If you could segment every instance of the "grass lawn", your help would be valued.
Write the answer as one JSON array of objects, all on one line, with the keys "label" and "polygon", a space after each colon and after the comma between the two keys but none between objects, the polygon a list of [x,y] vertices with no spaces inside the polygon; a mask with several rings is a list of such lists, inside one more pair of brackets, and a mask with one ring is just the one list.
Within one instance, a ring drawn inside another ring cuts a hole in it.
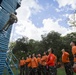
[{"label": "grass lawn", "polygon": [[[57,75],[66,75],[65,72],[64,68],[59,68],[57,71]],[[76,75],[75,73],[74,75]]]},{"label": "grass lawn", "polygon": [[[65,72],[64,68],[59,68],[57,71],[57,75],[66,75]],[[17,71],[15,71],[17,70],[13,68],[14,74],[17,75],[18,72],[19,75],[19,70]],[[4,74],[5,75],[10,75],[8,74],[7,74],[6,70]],[[74,75],[76,75],[75,73]]]},{"label": "grass lawn", "polygon": [[57,71],[57,75],[65,75],[65,73],[64,68],[59,68]]}]

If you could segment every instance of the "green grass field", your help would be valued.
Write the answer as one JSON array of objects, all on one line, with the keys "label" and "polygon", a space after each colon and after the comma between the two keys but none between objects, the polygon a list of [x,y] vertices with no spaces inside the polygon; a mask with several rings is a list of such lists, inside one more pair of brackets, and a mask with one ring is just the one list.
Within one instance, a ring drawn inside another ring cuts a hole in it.
[{"label": "green grass field", "polygon": [[[65,72],[64,68],[59,68],[57,71],[57,75],[66,75]],[[19,75],[19,70],[17,71],[15,70],[17,69],[13,69],[15,75],[17,75],[18,72]],[[7,75],[5,71],[4,75]],[[74,75],[76,75],[75,73]],[[8,75],[9,75],[9,74],[8,73]]]},{"label": "green grass field", "polygon": [[[57,71],[57,75],[66,75],[65,72],[64,68],[59,68]],[[74,75],[76,75],[75,73]]]},{"label": "green grass field", "polygon": [[59,68],[57,71],[57,75],[65,75],[65,72],[63,68]]}]

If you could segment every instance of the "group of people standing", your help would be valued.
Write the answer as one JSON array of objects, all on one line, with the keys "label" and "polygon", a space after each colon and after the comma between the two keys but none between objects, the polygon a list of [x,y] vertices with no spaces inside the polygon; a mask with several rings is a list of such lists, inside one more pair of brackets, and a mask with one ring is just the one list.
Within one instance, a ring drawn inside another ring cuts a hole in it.
[{"label": "group of people standing", "polygon": [[[38,54],[36,57],[35,54],[32,54],[32,57],[30,54],[27,58],[26,56],[26,61],[23,56],[21,60],[20,61],[20,65],[19,63],[20,69],[20,75],[57,75],[57,57],[53,52],[52,48],[51,47],[48,51],[48,55],[47,56],[46,52],[44,52],[42,57],[41,54]],[[73,40],[70,44],[72,47],[72,52],[74,59],[74,65],[72,66],[69,58],[70,54],[69,53],[65,51],[65,49],[60,50],[62,51],[62,62],[64,65],[65,70],[66,74],[67,75],[73,75],[73,68],[76,68],[76,42],[74,41]]]}]

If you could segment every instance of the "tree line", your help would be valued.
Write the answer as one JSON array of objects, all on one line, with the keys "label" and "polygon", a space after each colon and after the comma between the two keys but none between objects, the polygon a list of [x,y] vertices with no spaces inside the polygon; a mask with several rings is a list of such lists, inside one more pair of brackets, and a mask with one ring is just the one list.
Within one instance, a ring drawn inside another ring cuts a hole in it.
[{"label": "tree line", "polygon": [[44,50],[46,53],[48,49],[51,48],[53,49],[55,55],[57,56],[59,62],[60,60],[61,62],[61,54],[62,56],[61,49],[63,49],[63,47],[66,51],[70,53],[70,60],[74,59],[73,58],[71,51],[70,43],[72,40],[76,40],[76,32],[68,34],[64,36],[61,36],[61,34],[57,32],[53,31],[49,32],[47,35],[43,34],[45,35],[41,35],[42,40],[41,41],[37,41],[33,39],[30,39],[29,41],[28,37],[23,37],[18,39],[14,42],[10,42],[10,47],[9,47],[18,59],[22,58],[20,57],[25,57],[29,55],[30,54],[34,54],[32,53],[39,54],[37,53],[43,54]]}]

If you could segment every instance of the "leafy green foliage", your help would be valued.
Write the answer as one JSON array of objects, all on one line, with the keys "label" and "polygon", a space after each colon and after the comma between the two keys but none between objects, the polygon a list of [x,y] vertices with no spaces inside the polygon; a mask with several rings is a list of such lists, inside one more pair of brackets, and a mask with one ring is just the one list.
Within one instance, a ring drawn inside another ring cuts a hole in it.
[{"label": "leafy green foliage", "polygon": [[46,51],[50,48],[52,48],[54,50],[54,54],[58,57],[58,61],[62,60],[61,59],[61,54],[62,56],[61,49],[65,48],[64,49],[70,53],[71,60],[72,60],[72,56],[70,44],[71,41],[76,39],[76,33],[72,33],[68,34],[65,36],[61,36],[61,34],[57,32],[51,31],[53,32],[51,32],[46,35],[42,35],[41,38],[42,36],[42,40],[40,41],[36,41],[32,39],[28,40],[28,38],[27,37],[23,37],[16,40],[16,42],[12,43],[10,43],[10,49],[12,49],[14,54],[18,57],[16,58],[20,58],[24,56],[25,57],[30,54],[34,54],[32,53],[39,54],[37,53],[43,54],[44,51],[48,52]]}]

